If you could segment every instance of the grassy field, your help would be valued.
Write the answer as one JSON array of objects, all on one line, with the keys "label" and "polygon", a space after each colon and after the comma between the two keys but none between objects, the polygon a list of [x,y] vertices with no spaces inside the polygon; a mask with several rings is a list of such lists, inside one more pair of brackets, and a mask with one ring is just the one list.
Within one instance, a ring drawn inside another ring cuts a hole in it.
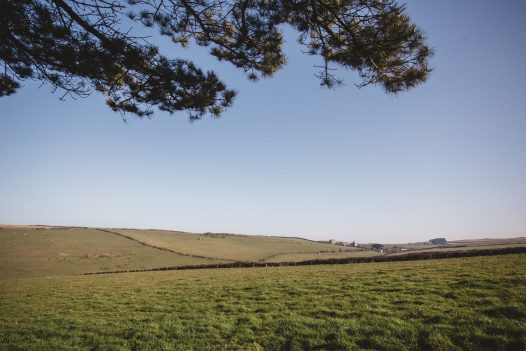
[{"label": "grassy field", "polygon": [[[340,258],[377,256],[381,253],[367,249],[347,247],[297,238],[203,233],[203,234],[157,230],[106,229],[33,226],[12,226],[0,225],[0,279],[47,276],[72,275],[89,272],[116,271],[190,265],[211,264],[240,261],[253,262],[294,262]],[[526,246],[526,238],[513,239],[489,239],[465,241],[458,241],[447,247],[438,247],[427,245],[401,244],[397,247],[407,247],[413,249],[400,253],[390,253],[389,249],[384,254],[398,255],[413,252],[457,251]]]},{"label": "grassy field", "polygon": [[486,239],[481,239],[459,240],[449,242],[449,244],[458,245],[458,244],[463,245],[473,246],[492,245],[501,245],[522,244],[526,244],[526,237],[519,237],[515,238],[504,238],[494,239],[490,238]]},{"label": "grassy field", "polygon": [[321,266],[287,267],[134,273],[99,276],[84,276],[14,279],[0,281],[0,350],[288,350],[526,350],[526,254],[442,260]]},{"label": "grassy field", "polygon": [[148,244],[169,249],[191,255],[204,256],[223,260],[244,261],[261,261],[279,254],[301,254],[335,251],[350,249],[345,247],[296,238],[219,234],[196,234],[180,232],[153,230],[125,230],[115,229],[114,231]]},{"label": "grassy field", "polygon": [[16,277],[28,277],[68,275],[90,272],[139,269],[144,269],[171,266],[193,265],[239,261],[262,261],[275,262],[281,260],[297,261],[311,259],[370,255],[377,253],[370,251],[339,252],[353,249],[344,247],[295,238],[216,234],[198,234],[153,230],[126,230],[122,229],[102,230],[91,228],[30,227],[2,226],[0,230],[0,279],[8,279]]},{"label": "grassy field", "polygon": [[[493,249],[512,247],[526,247],[526,237],[519,237],[515,238],[482,239],[459,240],[450,241],[445,245],[432,245],[424,243],[396,244],[384,244],[384,253],[399,254],[404,254],[411,251],[425,252],[446,251],[459,251]],[[401,248],[408,250],[406,251],[398,252]],[[367,243],[364,247],[370,247]]]},{"label": "grassy field", "polygon": [[146,268],[164,266],[210,263],[210,260],[180,255],[152,248],[122,237],[94,229],[49,229],[9,228],[0,230],[0,279],[7,279],[15,277],[28,277],[58,275],[68,275],[86,272]]},{"label": "grassy field", "polygon": [[[268,262],[298,262],[307,260],[324,259],[336,258],[357,257],[362,257],[377,256],[381,253],[375,251],[367,250],[350,250],[352,251],[333,252],[311,253],[299,253],[281,254],[274,256],[268,258],[263,261]],[[343,248],[346,250],[349,248]]]},{"label": "grassy field", "polygon": [[[476,250],[495,249],[499,249],[519,247],[526,247],[526,244],[518,243],[514,244],[495,244],[475,245],[457,246],[440,247],[425,249],[416,250],[410,252],[446,252],[465,251]],[[396,253],[392,255],[407,254],[403,252],[401,253]]]}]

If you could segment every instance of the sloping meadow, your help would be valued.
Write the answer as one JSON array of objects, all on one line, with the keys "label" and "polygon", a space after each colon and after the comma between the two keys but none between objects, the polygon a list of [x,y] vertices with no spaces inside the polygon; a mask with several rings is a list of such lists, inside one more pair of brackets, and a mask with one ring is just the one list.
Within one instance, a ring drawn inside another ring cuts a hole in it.
[{"label": "sloping meadow", "polygon": [[142,269],[155,267],[198,264],[217,262],[212,260],[182,255],[149,247],[132,240],[111,233],[89,228],[41,228],[37,229],[33,228],[10,228],[0,230],[0,280],[16,278],[45,276],[72,275],[86,272],[131,269]]},{"label": "sloping meadow", "polygon": [[249,235],[238,235],[219,233],[206,233],[202,234],[157,230],[137,230],[115,229],[111,231],[150,245],[175,251],[184,254],[230,261],[263,261],[284,254],[292,255],[297,254],[311,254],[347,251],[357,251],[356,249],[298,238]]}]

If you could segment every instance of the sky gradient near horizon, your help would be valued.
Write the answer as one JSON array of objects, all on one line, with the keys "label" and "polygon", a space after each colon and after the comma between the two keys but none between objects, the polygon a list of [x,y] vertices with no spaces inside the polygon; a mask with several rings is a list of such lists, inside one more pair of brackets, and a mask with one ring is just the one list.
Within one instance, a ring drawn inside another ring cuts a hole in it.
[{"label": "sky gradient near horizon", "polygon": [[287,32],[285,50],[289,62],[275,77],[254,83],[246,80],[243,73],[206,55],[206,49],[184,49],[162,44],[164,54],[192,58],[200,67],[215,69],[228,86],[239,91],[233,107],[219,120],[209,118],[190,124],[184,114],[156,113],[151,120],[140,120],[128,115],[128,124],[104,105],[104,97],[96,93],[85,99],[59,101],[59,94],[50,94],[50,87],[28,82],[15,96],[0,98],[0,223],[156,228],[190,231],[302,236],[313,239],[333,239],[363,242],[404,242],[421,241],[440,236],[448,239],[526,236],[526,66],[523,61],[526,56],[526,1],[415,1],[407,2],[408,14],[425,32],[435,52],[432,75],[427,83],[399,96],[386,95],[379,87],[354,88],[354,75],[340,71],[347,85],[333,90],[322,89],[314,75],[319,59],[301,53],[294,37]]}]

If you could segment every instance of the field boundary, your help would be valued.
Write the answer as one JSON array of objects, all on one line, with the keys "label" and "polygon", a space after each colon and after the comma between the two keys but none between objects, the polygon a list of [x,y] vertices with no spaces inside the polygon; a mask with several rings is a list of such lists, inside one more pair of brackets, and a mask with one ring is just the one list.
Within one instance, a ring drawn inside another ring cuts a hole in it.
[{"label": "field boundary", "polygon": [[312,251],[306,252],[286,252],[274,254],[267,257],[265,257],[259,260],[259,262],[268,262],[268,260],[274,258],[278,256],[285,255],[307,254],[311,254],[338,253],[340,253],[359,252],[372,251],[364,248],[355,247],[354,249],[346,249],[324,250],[313,252]]},{"label": "field boundary", "polygon": [[364,257],[356,257],[309,260],[297,262],[237,262],[212,264],[190,265],[128,270],[106,271],[81,273],[80,275],[113,274],[139,272],[148,272],[178,270],[201,269],[238,268],[265,267],[295,266],[318,265],[328,265],[358,263],[390,262],[411,261],[471,257],[526,253],[526,247],[511,247],[513,248],[489,249],[485,249],[465,251],[435,252],[410,253],[402,255],[393,256],[389,255]]},{"label": "field boundary", "polygon": [[120,233],[108,230],[107,229],[95,228],[96,230],[116,235],[136,242],[144,246],[150,247],[156,249],[169,252],[180,255],[189,257],[205,259],[215,261],[233,261],[231,260],[224,259],[218,258],[205,256],[195,255],[187,253],[181,252],[164,247],[162,247],[150,244],[147,243],[132,237],[125,234]]}]

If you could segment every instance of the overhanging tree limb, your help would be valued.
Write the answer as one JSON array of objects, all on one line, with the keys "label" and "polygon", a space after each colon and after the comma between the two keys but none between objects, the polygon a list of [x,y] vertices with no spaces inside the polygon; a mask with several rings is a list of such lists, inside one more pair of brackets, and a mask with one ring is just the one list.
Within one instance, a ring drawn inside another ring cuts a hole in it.
[{"label": "overhanging tree limb", "polygon": [[213,72],[205,73],[187,60],[166,58],[152,45],[121,30],[121,22],[126,16],[139,25],[156,27],[162,35],[170,36],[176,44],[185,45],[189,40],[211,49],[211,54],[244,70],[250,78],[271,75],[285,65],[281,27],[287,24],[299,32],[301,45],[307,47],[309,53],[320,56],[323,60],[322,85],[330,86],[341,80],[333,76],[333,66],[357,71],[362,80],[358,85],[378,84],[393,94],[408,89],[425,81],[430,71],[429,60],[432,53],[422,33],[405,14],[403,6],[392,0],[132,0],[125,2],[103,0],[0,0],[0,62],[5,67],[0,76],[0,96],[10,95],[20,87],[19,81],[26,79],[40,80],[73,95],[85,95],[94,89],[108,96],[107,104],[115,111],[135,114],[141,117],[151,115],[155,107],[166,112],[187,111],[193,120],[208,114],[218,116],[232,104],[235,93],[224,85]]},{"label": "overhanging tree limb", "polygon": [[81,18],[77,13],[62,0],[52,0],[52,2],[65,11],[70,17],[73,20],[81,26],[85,30],[100,40],[101,42],[111,48],[111,41],[102,34],[95,29],[88,23]]}]

